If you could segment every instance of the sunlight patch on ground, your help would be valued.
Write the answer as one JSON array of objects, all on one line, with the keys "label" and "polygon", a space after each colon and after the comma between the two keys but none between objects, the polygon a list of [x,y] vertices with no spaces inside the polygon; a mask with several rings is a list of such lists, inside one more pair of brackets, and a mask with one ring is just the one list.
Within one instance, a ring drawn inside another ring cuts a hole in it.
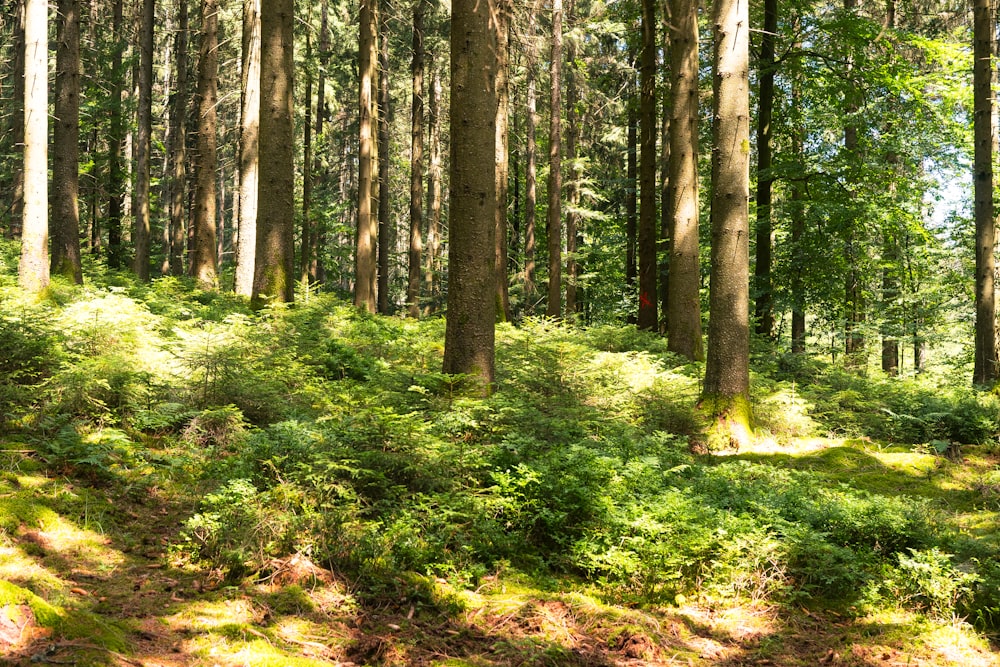
[{"label": "sunlight patch on ground", "polygon": [[913,476],[925,477],[939,466],[941,458],[934,455],[912,452],[887,452],[870,449],[866,452],[891,470]]},{"label": "sunlight patch on ground", "polygon": [[34,559],[29,557],[19,548],[5,545],[0,547],[0,580],[16,582],[30,582],[39,589],[60,590],[65,589],[65,584],[47,569],[43,567]]},{"label": "sunlight patch on ground", "polygon": [[221,627],[254,622],[259,615],[259,610],[255,609],[251,601],[244,598],[233,600],[211,601],[203,601],[184,606],[183,610],[171,616],[167,620],[173,629],[181,631],[210,631]]},{"label": "sunlight patch on ground", "polygon": [[978,635],[972,627],[960,621],[934,621],[904,610],[886,610],[856,619],[853,630],[861,633],[852,637],[851,653],[858,657],[877,658],[885,665],[911,665],[915,667],[997,667],[996,655],[990,653],[988,641]]},{"label": "sunlight patch on ground", "polygon": [[110,541],[107,537],[89,530],[81,529],[60,517],[53,520],[46,520],[43,527],[37,530],[22,528],[17,532],[21,539],[35,544],[47,553],[55,553],[72,560],[75,565],[74,572],[87,576],[105,576],[123,564],[125,558],[119,551],[108,548]]}]

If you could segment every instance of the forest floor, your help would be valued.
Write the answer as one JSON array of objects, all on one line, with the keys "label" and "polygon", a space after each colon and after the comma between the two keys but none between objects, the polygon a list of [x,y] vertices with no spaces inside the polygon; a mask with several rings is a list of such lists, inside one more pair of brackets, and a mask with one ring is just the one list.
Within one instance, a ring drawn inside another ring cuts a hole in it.
[{"label": "forest floor", "polygon": [[[53,468],[25,443],[0,441],[0,644],[0,665],[105,665],[159,667],[203,666],[410,665],[470,666],[529,665],[767,665],[793,667],[810,665],[983,667],[1000,664],[1000,647],[959,619],[934,620],[906,611],[867,614],[795,603],[776,605],[748,598],[739,603],[713,604],[678,597],[673,606],[634,608],[599,600],[598,591],[569,580],[536,581],[503,570],[481,580],[476,590],[461,590],[442,579],[402,578],[374,604],[369,596],[361,603],[343,577],[315,566],[304,554],[272,564],[267,580],[224,581],[221,572],[200,568],[175,556],[183,522],[195,512],[201,490],[170,475],[133,485],[79,477],[79,471]],[[812,439],[791,449],[767,445],[739,455],[755,462],[797,467],[836,466],[837,474],[864,486],[875,452],[865,442]],[[910,495],[968,488],[978,471],[997,468],[1000,459],[972,448],[955,462],[936,457],[875,458],[901,473],[892,482]],[[996,533],[997,511],[956,505],[952,519],[973,533]],[[176,452],[158,452],[165,469],[181,461]]]}]

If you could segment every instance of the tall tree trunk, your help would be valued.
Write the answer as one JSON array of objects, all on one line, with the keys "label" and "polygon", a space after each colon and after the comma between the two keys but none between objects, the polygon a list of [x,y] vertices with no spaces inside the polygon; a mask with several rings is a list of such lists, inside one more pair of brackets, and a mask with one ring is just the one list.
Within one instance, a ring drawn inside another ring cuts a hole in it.
[{"label": "tall tree trunk", "polygon": [[[865,336],[861,328],[865,321],[865,311],[861,267],[859,266],[860,252],[858,248],[858,226],[852,210],[846,223],[845,240],[845,263],[847,267],[845,290],[845,351],[848,362],[852,364],[863,362],[866,344]],[[858,128],[854,123],[853,116],[857,111],[856,93],[850,80],[853,68],[853,56],[848,54],[846,64],[848,81],[845,99],[845,115],[848,120],[844,128],[844,148],[848,156],[858,152]],[[857,8],[858,0],[844,0],[844,11],[852,12]]]},{"label": "tall tree trunk", "polygon": [[377,118],[374,112],[375,104],[374,94],[377,74],[377,13],[374,0],[361,0],[359,28],[359,159],[357,229],[355,265],[355,306],[374,313],[377,305],[377,247],[378,227],[376,218],[377,212],[373,213],[372,205],[375,194],[375,179],[377,152],[373,131]]},{"label": "tall tree trunk", "polygon": [[764,0],[764,22],[761,34],[760,53],[758,62],[759,86],[757,128],[757,164],[756,253],[754,271],[756,333],[770,339],[773,335],[774,321],[771,269],[772,257],[772,188],[774,180],[771,173],[772,165],[772,119],[774,102],[775,62],[775,37],[777,32],[778,0]]},{"label": "tall tree trunk", "polygon": [[480,382],[484,392],[489,392],[494,379],[495,303],[495,220],[496,197],[495,162],[497,92],[495,86],[498,62],[498,39],[494,1],[454,0],[452,7],[451,36],[451,166],[448,312],[447,316],[443,371],[470,375]]},{"label": "tall tree trunk", "polygon": [[313,60],[311,33],[307,30],[306,37],[306,50],[305,59],[310,65],[305,68],[305,116],[303,126],[303,157],[302,166],[303,178],[302,201],[302,218],[299,271],[300,279],[304,285],[308,285],[310,281],[310,267],[313,261],[311,253],[314,244],[313,237],[316,233],[311,219],[312,213],[313,169],[313,122],[312,109],[313,87],[312,58]]},{"label": "tall tree trunk", "polygon": [[705,379],[703,389],[703,404],[709,413],[717,419],[720,430],[738,446],[748,439],[751,419],[749,400],[749,251],[748,243],[749,159],[749,20],[747,3],[740,0],[717,0],[713,10],[714,42],[713,81],[712,230],[709,337]]},{"label": "tall tree trunk", "polygon": [[47,2],[43,0],[25,0],[25,88],[24,111],[24,202],[21,252],[19,266],[19,285],[27,291],[36,293],[46,289],[49,283],[48,242],[48,73]]},{"label": "tall tree trunk", "polygon": [[[577,253],[577,237],[581,222],[580,209],[580,184],[582,173],[578,154],[580,137],[580,126],[578,109],[579,97],[579,87],[577,63],[578,48],[576,39],[570,39],[567,45],[567,60],[568,68],[566,80],[567,96],[566,106],[567,126],[566,149],[570,177],[566,185],[567,211],[566,216],[566,317],[572,317],[579,310],[577,278],[578,274]],[[570,0],[567,10],[570,24],[574,24],[575,2]]]},{"label": "tall tree trunk", "polygon": [[241,119],[239,155],[240,175],[240,203],[235,280],[235,293],[247,297],[252,296],[254,279],[258,214],[259,162],[259,130],[261,103],[261,0],[243,0],[242,59],[242,75]]},{"label": "tall tree trunk", "polygon": [[[627,122],[627,151],[625,203],[626,211],[626,251],[625,274],[626,282],[630,296],[636,283],[637,273],[637,264],[638,190],[638,159],[639,155],[638,118],[634,81],[634,73],[628,68],[629,82],[626,88]],[[635,63],[634,55],[630,52],[629,63]]]},{"label": "tall tree trunk", "polygon": [[185,214],[184,195],[187,178],[186,161],[187,126],[186,119],[188,100],[188,0],[177,0],[178,10],[178,26],[175,36],[175,46],[174,50],[176,75],[174,88],[169,101],[169,134],[170,138],[169,159],[169,215],[168,232],[169,240],[163,272],[178,276],[183,274],[183,257],[185,242]]},{"label": "tall tree trunk", "polygon": [[[805,291],[802,276],[806,269],[805,250],[803,246],[803,237],[805,230],[805,183],[801,176],[791,182],[790,232],[791,252],[791,273],[790,288],[792,303],[791,328],[791,353],[802,354],[806,349]],[[805,162],[804,149],[805,133],[800,116],[796,114],[791,133],[791,149],[792,157],[801,174],[805,172]],[[801,63],[798,59],[793,62],[795,68],[792,74],[791,87],[791,101],[793,108],[801,108],[801,83],[803,75]],[[801,51],[801,44],[797,42],[792,50],[797,52]],[[793,32],[798,35],[798,21],[796,17]]]},{"label": "tall tree trunk", "polygon": [[133,244],[135,253],[133,269],[139,279],[147,282],[150,277],[150,252],[151,234],[150,211],[152,124],[153,49],[154,45],[155,0],[141,0],[141,24],[139,48],[140,54],[138,76],[138,118],[135,153],[136,157],[136,176],[134,202],[133,208],[135,217]]},{"label": "tall tree trunk", "polygon": [[108,190],[108,266],[113,269],[121,268],[123,260],[122,233],[122,219],[124,206],[125,178],[123,167],[123,156],[125,140],[125,131],[123,109],[123,79],[121,75],[125,42],[123,36],[123,0],[113,0],[112,17],[113,47],[111,71],[110,117],[109,121]]},{"label": "tall tree trunk", "polygon": [[259,307],[268,302],[292,302],[294,295],[294,81],[294,0],[267,0],[261,6],[261,99],[260,122],[260,177],[254,284],[252,303]]},{"label": "tall tree trunk", "polygon": [[[329,60],[330,46],[328,0],[322,0],[319,42],[319,55],[320,65],[318,75],[315,126],[315,136],[318,143],[324,139],[324,124],[327,113],[326,96],[326,70]],[[313,233],[310,237],[310,253],[309,280],[313,283],[322,283],[324,270],[321,252],[325,247],[326,229],[324,218],[322,217],[314,223]],[[328,180],[328,170],[321,152],[317,152],[313,171],[316,182],[322,185]]]},{"label": "tall tree trunk", "polygon": [[408,275],[406,299],[409,317],[416,318],[420,317],[420,295],[422,247],[423,206],[424,90],[424,17],[427,5],[426,0],[414,0],[413,5],[411,80],[412,95],[411,100],[411,142],[409,232]]},{"label": "tall tree trunk", "polygon": [[536,16],[538,5],[537,1],[534,10],[529,13],[526,40],[525,74],[526,80],[526,100],[525,133],[526,137],[525,154],[525,203],[524,208],[525,248],[524,289],[526,307],[529,313],[533,312],[536,286],[536,219],[537,197],[537,148],[535,135],[538,121],[537,114],[536,82],[537,72]]},{"label": "tall tree trunk", "polygon": [[672,106],[670,124],[670,150],[667,206],[670,212],[670,251],[667,325],[669,350],[698,361],[703,358],[700,291],[698,165],[698,29],[697,18],[698,4],[696,0],[671,0],[671,42]]},{"label": "tall tree trunk", "polygon": [[390,215],[390,121],[389,48],[388,11],[387,0],[379,0],[382,4],[379,11],[378,26],[379,31],[378,102],[378,243],[377,257],[378,265],[377,291],[378,313],[389,315],[389,282],[391,242]]},{"label": "tall tree trunk", "polygon": [[83,282],[80,253],[79,176],[80,48],[80,15],[79,0],[59,0],[57,7],[58,18],[54,129],[53,143],[51,229],[52,235],[50,271],[52,275],[60,275],[79,284]]},{"label": "tall tree trunk", "polygon": [[439,293],[439,282],[437,263],[439,251],[442,191],[441,122],[442,87],[439,70],[435,65],[435,57],[431,52],[429,60],[429,68],[432,73],[432,93],[430,99],[428,118],[430,153],[430,163],[428,173],[428,221],[425,284],[425,291],[428,299],[425,313],[429,314],[437,311],[437,297]]},{"label": "tall tree trunk", "polygon": [[24,196],[24,143],[25,121],[24,107],[25,97],[25,1],[19,0],[17,4],[17,15],[14,22],[13,55],[13,72],[12,141],[20,161],[14,168],[11,198],[11,217],[9,233],[10,238],[21,238],[22,228]]},{"label": "tall tree trunk", "polygon": [[974,175],[975,191],[974,212],[976,227],[976,296],[975,349],[973,383],[980,386],[991,387],[998,379],[998,361],[996,347],[996,315],[994,279],[995,263],[994,251],[996,240],[993,198],[993,130],[992,126],[993,104],[992,80],[993,30],[992,3],[988,0],[974,0]]},{"label": "tall tree trunk", "polygon": [[656,197],[656,127],[656,37],[655,0],[642,0],[642,47],[640,57],[640,167],[639,220],[637,234],[639,291],[637,326],[641,329],[653,331],[658,328],[656,276],[657,272]]},{"label": "tall tree trunk", "polygon": [[671,55],[671,10],[669,0],[664,0],[662,7],[665,15],[661,46],[662,60],[658,60],[658,71],[661,77],[660,150],[659,164],[660,174],[659,186],[660,204],[660,228],[658,248],[658,287],[660,306],[660,317],[659,330],[664,335],[668,332],[670,243],[672,223],[670,208],[670,122],[672,111],[670,59]]},{"label": "tall tree trunk", "polygon": [[202,31],[199,58],[198,93],[198,129],[196,167],[195,208],[193,223],[193,244],[190,255],[190,273],[203,289],[216,289],[218,285],[216,248],[217,224],[217,109],[218,87],[218,0],[202,0]]},{"label": "tall tree trunk", "polygon": [[510,33],[513,6],[510,0],[497,0],[498,19],[497,32],[498,40],[496,85],[498,100],[496,119],[496,168],[495,172],[497,199],[495,227],[495,238],[496,250],[495,254],[497,321],[510,321],[512,316],[508,288],[507,259],[508,254],[507,237],[508,182],[509,172],[509,85],[508,69],[509,65]]},{"label": "tall tree trunk", "polygon": [[561,217],[562,180],[561,169],[561,113],[562,25],[563,9],[562,0],[552,0],[552,27],[550,69],[550,119],[548,197],[547,223],[549,278],[546,316],[560,318],[562,309],[561,298],[562,230]]}]

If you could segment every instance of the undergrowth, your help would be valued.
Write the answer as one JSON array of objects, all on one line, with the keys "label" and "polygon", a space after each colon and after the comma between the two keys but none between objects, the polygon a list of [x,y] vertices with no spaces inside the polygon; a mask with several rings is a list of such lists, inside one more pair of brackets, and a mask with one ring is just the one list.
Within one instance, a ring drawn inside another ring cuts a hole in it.
[{"label": "undergrowth", "polygon": [[[351,578],[361,598],[395,599],[399,578],[422,574],[472,588],[500,569],[546,578],[569,577],[592,586],[608,601],[636,604],[668,603],[693,596],[707,601],[745,598],[782,604],[824,602],[855,610],[901,605],[943,618],[956,613],[989,628],[1000,622],[1000,563],[990,546],[950,527],[943,498],[921,500],[893,490],[892,470],[881,492],[850,485],[820,465],[795,470],[764,462],[693,454],[703,426],[694,410],[702,369],[668,354],[660,338],[625,327],[576,328],[539,319],[498,327],[498,390],[488,399],[465,393],[461,379],[439,373],[444,321],[371,317],[328,295],[314,294],[294,305],[253,313],[236,298],[204,293],[174,278],[138,286],[119,276],[102,288],[60,286],[45,304],[28,303],[9,287],[0,298],[0,400],[4,431],[35,440],[49,465],[80,471],[102,484],[120,483],[137,470],[159,475],[170,467],[150,453],[152,444],[170,442],[200,464],[202,499],[173,549],[179,558],[209,562],[233,579],[266,575],[275,558],[303,553]],[[755,375],[753,402],[762,431],[780,443],[831,433],[907,448],[939,441],[996,447],[998,409],[996,397],[936,384],[933,378],[881,380],[811,360],[783,358]]]}]

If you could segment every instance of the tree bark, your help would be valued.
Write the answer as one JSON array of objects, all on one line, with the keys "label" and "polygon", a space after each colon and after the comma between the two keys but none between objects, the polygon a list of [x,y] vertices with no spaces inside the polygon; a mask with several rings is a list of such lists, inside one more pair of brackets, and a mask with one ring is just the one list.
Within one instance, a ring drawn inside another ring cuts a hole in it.
[{"label": "tree bark", "polygon": [[526,83],[526,100],[525,133],[526,137],[525,154],[525,209],[525,249],[524,288],[526,307],[529,313],[533,312],[536,286],[536,219],[537,197],[537,148],[535,135],[538,122],[536,88],[537,66],[536,17],[538,2],[529,14],[526,41],[525,73]]},{"label": "tree bark", "polygon": [[133,242],[135,255],[133,265],[133,269],[139,279],[147,282],[150,277],[150,254],[151,232],[150,208],[152,130],[152,103],[155,0],[141,0],[141,25],[139,47],[140,54],[138,76],[138,118],[135,149],[136,161],[135,192],[133,209],[135,217]]},{"label": "tree bark", "polygon": [[498,19],[497,32],[498,40],[496,85],[498,100],[496,116],[496,171],[495,171],[497,199],[495,227],[495,254],[497,321],[510,321],[512,316],[508,289],[507,258],[508,254],[507,237],[508,182],[509,172],[509,81],[508,70],[509,64],[510,32],[513,6],[510,0],[497,0]]},{"label": "tree bark", "polygon": [[414,0],[413,5],[411,79],[411,142],[409,230],[408,273],[406,302],[408,315],[413,318],[420,317],[420,290],[422,267],[423,187],[424,111],[424,17],[427,5],[426,0]]},{"label": "tree bark", "polygon": [[451,160],[449,274],[448,305],[443,369],[445,373],[470,375],[479,382],[484,393],[489,392],[494,380],[495,308],[495,226],[496,204],[495,155],[497,92],[495,86],[498,62],[498,39],[494,1],[454,0],[452,7],[451,36]]},{"label": "tree bark", "polygon": [[122,218],[124,206],[125,178],[122,164],[125,140],[125,132],[123,110],[123,80],[121,75],[125,42],[122,36],[123,24],[123,0],[114,0],[112,11],[112,28],[114,43],[112,56],[110,93],[108,156],[108,253],[107,260],[109,268],[120,269],[123,261],[122,232]]},{"label": "tree bark", "polygon": [[377,116],[378,120],[378,191],[377,260],[378,264],[377,277],[377,296],[378,312],[384,315],[389,315],[389,283],[391,242],[390,213],[390,127],[389,48],[388,9],[387,0],[379,0],[382,4],[379,11],[378,24],[379,36],[378,51],[379,55]]},{"label": "tree bark", "polygon": [[671,48],[672,104],[670,124],[670,141],[668,200],[671,230],[670,235],[667,329],[668,335],[668,349],[693,360],[703,359],[700,290],[698,149],[698,45],[697,2],[693,0],[671,0]]},{"label": "tree bark", "polygon": [[703,397],[703,404],[737,446],[748,437],[751,419],[749,400],[749,277],[748,219],[750,142],[749,137],[749,20],[747,3],[739,0],[718,0],[714,6],[713,115],[712,206],[711,210],[712,230],[709,339]]},{"label": "tree bark", "polygon": [[550,112],[547,235],[549,274],[547,306],[546,313],[548,317],[558,318],[562,314],[561,291],[562,247],[562,213],[561,209],[562,187],[561,162],[561,112],[562,27],[563,7],[562,0],[552,0],[552,33],[550,67]]},{"label": "tree bark", "polygon": [[218,34],[218,0],[202,0],[202,31],[199,58],[198,97],[198,127],[195,194],[195,212],[193,222],[193,243],[190,254],[190,272],[202,289],[214,289],[218,287],[216,244],[217,194],[216,172],[217,166]]},{"label": "tree bark", "polygon": [[305,37],[306,47],[305,61],[310,64],[305,69],[305,115],[303,125],[303,149],[302,172],[303,176],[302,197],[302,219],[299,270],[300,281],[308,287],[310,280],[310,267],[313,261],[311,253],[313,248],[315,231],[312,218],[313,166],[313,117],[312,113],[313,83],[312,62],[313,58],[311,34],[308,30]]},{"label": "tree bark", "polygon": [[50,227],[52,234],[50,273],[60,275],[78,284],[83,282],[80,251],[79,180],[80,50],[80,15],[79,0],[59,0],[57,5],[58,21],[53,147],[51,220]]},{"label": "tree bark", "polygon": [[[578,108],[580,92],[577,63],[578,51],[576,39],[570,39],[567,46],[567,56],[568,69],[566,78],[567,98],[566,109],[567,125],[566,150],[570,177],[566,185],[566,302],[565,306],[567,317],[571,317],[579,311],[578,286],[577,238],[581,223],[580,211],[582,168],[579,160],[580,124]],[[574,24],[575,2],[570,0],[567,10],[570,24]]]},{"label": "tree bark", "polygon": [[240,144],[239,148],[240,182],[240,203],[235,280],[235,293],[247,297],[252,296],[254,282],[258,212],[259,166],[259,130],[261,102],[261,0],[243,0],[242,61],[242,83]]},{"label": "tree bark", "polygon": [[[850,211],[846,222],[845,239],[845,263],[847,267],[845,290],[845,352],[849,365],[864,362],[866,342],[865,335],[861,328],[866,320],[861,267],[859,265],[860,253],[858,249],[858,226]],[[853,68],[853,57],[848,53],[846,66],[847,90],[845,98],[845,115],[848,120],[844,128],[844,150],[850,156],[858,151],[858,129],[852,118],[857,111],[856,93],[850,81]],[[858,0],[844,0],[844,11],[853,11],[857,8]]]},{"label": "tree bark", "polygon": [[25,2],[17,1],[17,15],[14,22],[13,51],[13,103],[11,112],[12,138],[14,150],[20,159],[14,168],[11,198],[11,216],[9,234],[9,238],[20,238],[22,231],[24,195],[24,143],[25,121],[24,107],[25,97]]},{"label": "tree bark", "polygon": [[185,242],[185,188],[187,179],[186,160],[187,127],[186,118],[188,102],[188,0],[178,0],[178,26],[175,36],[175,67],[176,73],[174,90],[171,95],[169,115],[169,131],[170,141],[168,174],[169,172],[169,214],[168,233],[169,241],[164,272],[176,276],[183,275],[183,258]]},{"label": "tree bark", "polygon": [[993,197],[993,129],[992,125],[993,105],[992,81],[993,29],[992,5],[989,0],[974,0],[974,197],[974,213],[976,229],[976,272],[975,297],[976,309],[973,384],[989,388],[996,383],[998,375],[998,362],[996,348],[996,315],[994,279],[995,265],[994,249],[996,240]]},{"label": "tree bark", "polygon": [[24,165],[24,202],[21,252],[19,266],[19,285],[29,292],[38,293],[49,286],[48,239],[48,73],[47,4],[46,0],[25,0],[25,38]]},{"label": "tree bark", "polygon": [[377,305],[377,248],[378,226],[372,206],[375,189],[376,150],[373,132],[376,121],[374,89],[377,75],[377,13],[374,0],[361,0],[359,30],[359,159],[357,229],[355,260],[355,306],[374,313]]},{"label": "tree bark", "polygon": [[639,220],[637,234],[639,292],[637,327],[654,332],[658,327],[657,300],[656,167],[657,158],[656,145],[656,29],[655,0],[642,0],[642,47],[640,55],[640,139]]},{"label": "tree bark", "polygon": [[254,283],[252,302],[257,308],[268,302],[292,302],[294,297],[294,121],[294,4],[293,0],[268,0],[261,5],[261,102],[260,125],[260,176]]},{"label": "tree bark", "polygon": [[430,99],[428,118],[430,153],[430,161],[428,173],[427,250],[426,256],[425,289],[427,300],[427,305],[424,310],[426,315],[436,312],[438,306],[439,284],[438,264],[442,194],[441,122],[442,87],[439,70],[436,66],[434,57],[432,52],[429,59],[429,68],[432,73],[432,93]]}]

